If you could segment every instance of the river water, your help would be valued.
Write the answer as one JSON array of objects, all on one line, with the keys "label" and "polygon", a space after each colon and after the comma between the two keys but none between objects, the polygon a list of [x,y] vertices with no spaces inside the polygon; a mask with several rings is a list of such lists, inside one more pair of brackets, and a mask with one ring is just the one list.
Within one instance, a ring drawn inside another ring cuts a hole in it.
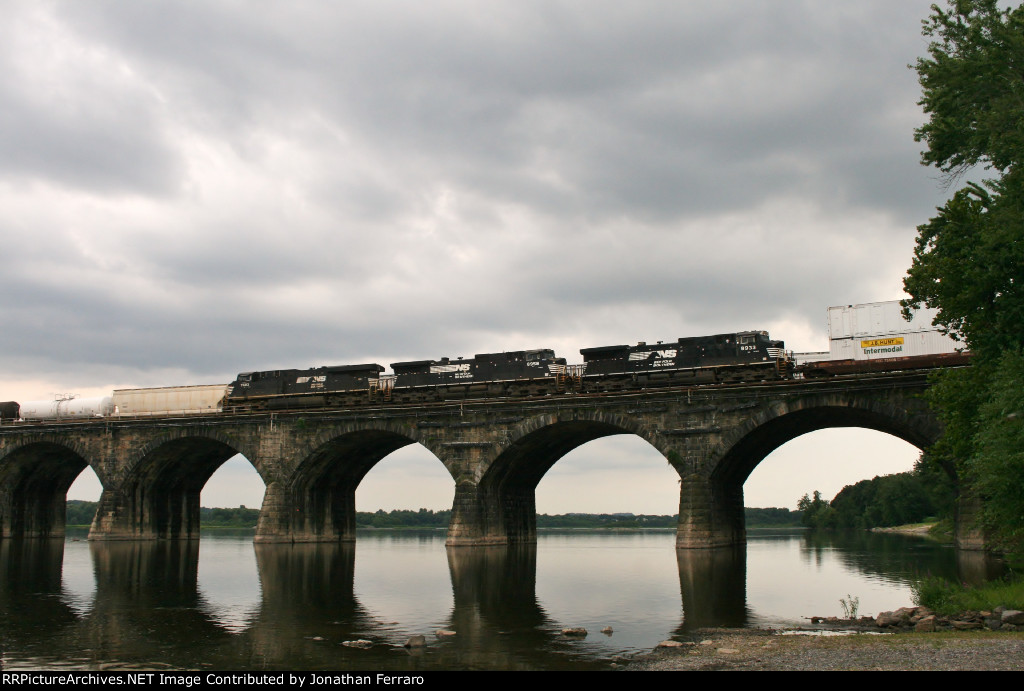
[{"label": "river water", "polygon": [[[253,545],[250,536],[205,536],[200,542],[89,542],[71,534],[66,540],[0,541],[0,644],[3,669],[394,670],[465,669],[598,669],[703,626],[763,627],[799,625],[812,615],[842,615],[841,599],[857,599],[861,615],[911,604],[911,579],[929,574],[970,581],[984,578],[985,564],[923,539],[890,535],[812,536],[796,531],[750,531],[745,550],[675,551],[673,532],[544,532],[533,548],[445,548],[443,531],[420,532],[362,531],[354,545]],[[402,645],[414,634],[425,634],[427,646],[409,649]],[[562,635],[565,627],[585,627],[585,638]],[[369,641],[370,648],[350,647],[357,640]]]}]

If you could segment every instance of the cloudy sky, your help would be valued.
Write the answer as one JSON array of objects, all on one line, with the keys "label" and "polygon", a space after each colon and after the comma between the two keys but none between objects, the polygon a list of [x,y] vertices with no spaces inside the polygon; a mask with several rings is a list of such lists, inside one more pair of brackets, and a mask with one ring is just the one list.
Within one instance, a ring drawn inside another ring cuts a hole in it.
[{"label": "cloudy sky", "polygon": [[[899,298],[916,231],[947,195],[934,171],[921,167],[912,129],[924,122],[912,63],[927,50],[920,28],[929,0],[835,3],[759,0],[716,3],[580,1],[336,2],[52,2],[1,0],[0,67],[0,400],[46,399],[57,391],[93,395],[124,387],[228,382],[242,370],[430,358],[546,346],[577,363],[579,348],[763,328],[795,350],[827,350],[826,306]],[[917,452],[872,434],[843,431],[799,439],[762,481],[758,470],[746,488],[749,505],[787,505],[817,487],[830,496],[848,482],[909,467]],[[672,512],[678,495],[664,461],[618,438],[558,464],[541,486],[541,510],[656,510],[641,479],[629,506],[574,504],[558,483],[607,475],[616,489],[650,473]],[[413,451],[383,462],[377,475],[397,478],[368,503],[440,507],[451,499],[404,494],[402,478],[443,468]],[[818,480],[789,462],[844,469],[854,461],[833,460],[839,446],[891,465]]]}]

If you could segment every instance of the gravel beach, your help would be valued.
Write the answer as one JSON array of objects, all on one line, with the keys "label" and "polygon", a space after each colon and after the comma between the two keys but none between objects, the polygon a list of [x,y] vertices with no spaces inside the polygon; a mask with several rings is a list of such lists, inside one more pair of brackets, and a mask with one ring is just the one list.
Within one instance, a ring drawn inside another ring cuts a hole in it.
[{"label": "gravel beach", "polygon": [[658,649],[626,666],[628,670],[646,671],[699,670],[991,670],[1024,670],[1024,633],[966,632],[878,634],[824,635],[819,632],[781,632],[765,630],[709,629],[696,632],[689,641],[679,647]]}]

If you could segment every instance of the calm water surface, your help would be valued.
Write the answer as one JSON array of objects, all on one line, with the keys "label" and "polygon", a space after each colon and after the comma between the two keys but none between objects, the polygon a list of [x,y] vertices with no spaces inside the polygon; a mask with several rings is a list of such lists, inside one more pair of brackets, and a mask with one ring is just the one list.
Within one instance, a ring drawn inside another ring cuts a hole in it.
[{"label": "calm water surface", "polygon": [[[249,537],[205,537],[198,543],[91,543],[84,541],[0,541],[0,633],[3,669],[135,669],[140,668],[341,670],[346,669],[606,669],[612,660],[649,650],[659,642],[704,626],[767,626],[807,624],[803,617],[842,614],[838,598],[858,597],[862,615],[911,604],[910,579],[928,573],[971,581],[984,578],[985,565],[915,537],[862,534],[849,537],[812,537],[799,532],[751,532],[745,550],[676,552],[672,532],[610,533],[542,533],[535,548],[444,548],[444,532],[415,533],[377,531],[360,534],[356,545],[254,545]],[[413,634],[426,634],[429,646],[411,652],[401,646]],[[583,639],[561,636],[562,627],[585,627],[589,634]],[[372,641],[369,650],[344,646],[355,639]],[[439,629],[454,631],[454,636],[437,638]]]}]

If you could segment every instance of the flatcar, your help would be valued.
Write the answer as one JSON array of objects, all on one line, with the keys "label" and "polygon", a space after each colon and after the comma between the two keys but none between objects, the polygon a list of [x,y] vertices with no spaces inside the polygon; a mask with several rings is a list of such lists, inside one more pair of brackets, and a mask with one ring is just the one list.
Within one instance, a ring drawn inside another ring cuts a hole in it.
[{"label": "flatcar", "polygon": [[899,300],[828,307],[827,316],[830,348],[828,352],[797,354],[797,377],[816,378],[850,374],[969,365],[970,353],[961,351],[962,345],[933,325],[938,310],[924,308],[910,311],[909,319],[905,318]]}]

